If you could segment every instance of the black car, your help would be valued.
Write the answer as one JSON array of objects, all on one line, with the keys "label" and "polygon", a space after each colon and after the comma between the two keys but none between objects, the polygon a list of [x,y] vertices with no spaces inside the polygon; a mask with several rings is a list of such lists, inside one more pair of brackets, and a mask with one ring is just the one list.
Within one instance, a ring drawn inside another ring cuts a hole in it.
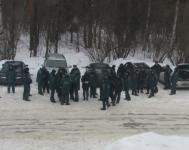
[{"label": "black car", "polygon": [[97,86],[97,87],[101,87],[100,86],[102,82],[103,75],[103,71],[107,71],[105,72],[110,73],[111,72],[111,68],[108,64],[104,63],[91,63],[90,65],[85,68],[87,68],[87,72],[89,72],[90,73],[93,68],[96,73],[97,77],[97,82],[96,80]]},{"label": "black car", "polygon": [[6,75],[7,70],[8,72],[9,66],[13,66],[14,70],[15,68],[16,74],[16,84],[19,85],[23,84],[23,78],[24,68],[28,66],[23,63],[25,62],[19,61],[7,61],[2,65],[2,69],[0,71],[0,83],[1,85],[5,85],[7,84]]}]

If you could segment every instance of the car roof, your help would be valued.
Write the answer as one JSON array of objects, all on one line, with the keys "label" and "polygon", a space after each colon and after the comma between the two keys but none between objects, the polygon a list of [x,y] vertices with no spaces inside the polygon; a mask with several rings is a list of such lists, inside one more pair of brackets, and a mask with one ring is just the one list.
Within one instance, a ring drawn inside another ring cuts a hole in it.
[{"label": "car roof", "polygon": [[146,63],[142,62],[138,62],[133,64],[136,66],[142,68],[142,67],[149,68],[150,68]]},{"label": "car roof", "polygon": [[50,59],[48,58],[61,59],[65,59],[65,56],[62,54],[48,54],[47,58]]},{"label": "car roof", "polygon": [[182,64],[178,64],[178,66],[189,65],[189,63],[180,63]]},{"label": "car roof", "polygon": [[7,61],[3,64],[9,64],[7,65],[11,64],[16,65],[24,64],[24,62],[20,61]]},{"label": "car roof", "polygon": [[89,66],[94,67],[110,67],[108,64],[104,63],[92,63],[90,64],[89,65]]}]

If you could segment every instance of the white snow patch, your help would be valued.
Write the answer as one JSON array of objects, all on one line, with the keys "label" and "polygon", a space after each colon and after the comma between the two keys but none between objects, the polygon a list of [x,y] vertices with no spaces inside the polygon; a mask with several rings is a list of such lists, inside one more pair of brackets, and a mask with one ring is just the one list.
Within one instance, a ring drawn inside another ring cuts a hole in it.
[{"label": "white snow patch", "polygon": [[184,137],[172,136],[164,136],[153,133],[149,132],[151,133],[146,133],[130,137],[124,138],[112,144],[106,148],[104,149],[107,150],[188,150],[189,146],[189,138]]}]

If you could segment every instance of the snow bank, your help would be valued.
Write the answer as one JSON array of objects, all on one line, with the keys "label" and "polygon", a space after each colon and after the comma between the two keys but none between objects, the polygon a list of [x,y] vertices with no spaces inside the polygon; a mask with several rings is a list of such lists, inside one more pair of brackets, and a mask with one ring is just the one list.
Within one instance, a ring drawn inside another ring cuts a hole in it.
[{"label": "snow bank", "polygon": [[153,133],[146,133],[138,135],[137,135],[130,137],[124,138],[112,144],[105,149],[106,150],[188,150],[189,146],[189,138],[184,137],[170,136],[164,136]]}]

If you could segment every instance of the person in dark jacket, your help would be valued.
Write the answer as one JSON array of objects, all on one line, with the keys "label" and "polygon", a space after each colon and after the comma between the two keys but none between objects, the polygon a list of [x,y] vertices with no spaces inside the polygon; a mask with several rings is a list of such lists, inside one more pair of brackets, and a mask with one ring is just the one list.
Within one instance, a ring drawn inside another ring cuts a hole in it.
[{"label": "person in dark jacket", "polygon": [[6,77],[8,85],[8,93],[10,93],[10,89],[12,86],[12,92],[15,93],[15,89],[16,75],[15,68],[14,70],[13,66],[9,66],[9,68],[7,72],[6,73]]},{"label": "person in dark jacket", "polygon": [[49,83],[48,85],[49,77],[49,71],[44,67],[43,66],[42,71],[43,85],[43,92],[44,94],[46,89],[47,91],[48,94],[49,92]]},{"label": "person in dark jacket", "polygon": [[120,64],[117,71],[117,75],[118,77],[123,79],[124,77],[125,68],[123,64]]},{"label": "person in dark jacket", "polygon": [[154,97],[155,91],[155,89],[157,85],[156,84],[158,79],[157,78],[156,74],[154,70],[151,70],[150,75],[148,77],[148,81],[146,82],[149,82],[150,93],[149,98]]},{"label": "person in dark jacket", "polygon": [[157,78],[157,82],[159,82],[160,73],[162,72],[162,68],[161,65],[159,65],[158,61],[155,61],[155,64],[150,68],[155,71]]},{"label": "person in dark jacket", "polygon": [[72,76],[73,91],[74,97],[74,101],[77,102],[79,101],[79,96],[78,92],[80,89],[80,82],[81,74],[79,68],[75,65],[73,65],[73,68],[70,73]]},{"label": "person in dark jacket", "polygon": [[63,73],[61,69],[59,69],[56,75],[56,89],[57,95],[59,99],[60,102],[60,100],[62,95],[61,88],[61,81],[63,77]]},{"label": "person in dark jacket", "polygon": [[166,65],[164,75],[165,86],[164,89],[170,89],[170,79],[172,71],[172,70],[169,65]]},{"label": "person in dark jacket", "polygon": [[43,77],[42,72],[42,68],[40,68],[37,73],[37,76],[36,81],[38,84],[38,94],[43,95],[43,91],[42,90],[44,85],[44,81],[42,75]]},{"label": "person in dark jacket", "polygon": [[49,81],[49,87],[51,91],[50,100],[53,104],[54,103],[56,102],[54,96],[56,88],[56,70],[52,70],[51,74],[50,72]]},{"label": "person in dark jacket", "polygon": [[104,74],[102,82],[102,100],[103,108],[102,106],[101,110],[106,110],[106,106],[109,107],[110,105],[108,100],[109,98],[110,86],[109,77],[105,74]]},{"label": "person in dark jacket", "polygon": [[61,105],[67,104],[65,105],[70,105],[69,101],[69,97],[70,87],[71,83],[70,78],[68,74],[67,74],[63,77],[65,78],[62,78],[60,82],[61,86],[61,94],[62,92],[60,101]]},{"label": "person in dark jacket", "polygon": [[89,94],[89,86],[90,78],[89,73],[85,72],[86,73],[82,76],[81,81],[82,81],[83,95],[83,100],[88,100]]},{"label": "person in dark jacket", "polygon": [[123,90],[123,83],[121,78],[120,77],[116,77],[115,82],[115,92],[114,96],[113,107],[115,104],[119,104],[122,90]]},{"label": "person in dark jacket", "polygon": [[30,68],[25,68],[24,71],[24,81],[23,79],[24,83],[23,81],[24,85],[23,100],[28,101],[30,101],[29,97],[30,95],[30,85],[32,82],[32,80],[30,76],[29,69]]},{"label": "person in dark jacket", "polygon": [[130,101],[131,99],[129,92],[130,85],[129,84],[129,72],[128,71],[124,73],[124,83],[123,87],[125,92],[125,100]]},{"label": "person in dark jacket", "polygon": [[175,68],[175,69],[172,75],[171,76],[170,80],[171,84],[171,90],[170,95],[172,95],[176,94],[176,87],[178,79],[178,68]]},{"label": "person in dark jacket", "polygon": [[138,75],[138,70],[135,70],[131,72],[131,76],[132,90],[132,95],[138,96],[137,91],[138,83],[138,79],[139,73]]},{"label": "person in dark jacket", "polygon": [[97,76],[95,71],[93,67],[89,74],[89,78],[90,82],[89,81],[90,89],[90,97],[94,98],[98,98],[96,96],[96,86]]},{"label": "person in dark jacket", "polygon": [[144,69],[141,69],[139,72],[139,81],[138,86],[140,93],[145,93],[143,92],[145,85],[146,77],[146,73]]},{"label": "person in dark jacket", "polygon": [[116,82],[115,84],[117,76],[116,73],[115,69],[115,65],[114,64],[111,68],[110,75],[109,74],[110,88],[110,96],[112,103],[112,105],[115,105],[114,100],[115,90],[115,86]]}]

